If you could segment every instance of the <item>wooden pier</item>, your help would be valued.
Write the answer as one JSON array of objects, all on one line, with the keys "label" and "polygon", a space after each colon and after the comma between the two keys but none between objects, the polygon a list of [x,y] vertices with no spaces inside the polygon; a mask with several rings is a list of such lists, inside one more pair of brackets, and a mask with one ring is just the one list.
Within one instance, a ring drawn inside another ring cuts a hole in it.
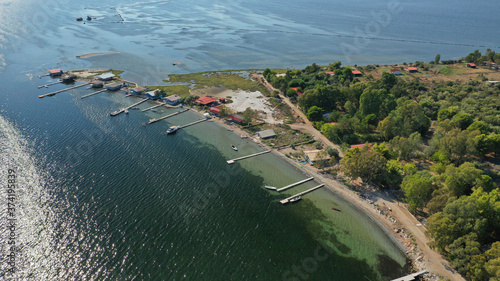
[{"label": "wooden pier", "polygon": [[280,203],[284,205],[285,204],[289,203],[291,199],[296,197],[301,196],[308,193],[320,188],[324,186],[324,184],[321,184],[305,191],[298,193],[295,195],[289,197],[280,201]]},{"label": "wooden pier", "polygon": [[98,91],[82,96],[81,99],[82,99],[95,95],[99,94],[100,93],[107,91],[107,89],[103,89]]},{"label": "wooden pier", "polygon": [[227,161],[228,164],[232,164],[236,162],[237,161],[252,157],[267,153],[272,152],[269,150],[261,152],[260,152],[253,154],[237,158],[230,160]]},{"label": "wooden pier", "polygon": [[50,86],[62,83],[62,80],[59,80],[59,81],[51,83],[44,85],[38,86],[38,89],[43,88],[48,88]]},{"label": "wooden pier", "polygon": [[291,184],[281,188],[277,189],[278,192],[280,192],[293,187],[312,180],[315,178],[312,177],[292,184]]},{"label": "wooden pier", "polygon": [[181,110],[177,112],[171,114],[158,118],[150,119],[148,123],[149,124],[151,124],[165,119],[176,115],[187,111],[190,109],[184,109],[182,110]]},{"label": "wooden pier", "polygon": [[151,107],[144,109],[141,110],[141,112],[144,112],[155,108],[165,105],[162,103],[155,105]]},{"label": "wooden pier", "polygon": [[410,281],[415,280],[416,277],[423,275],[429,272],[426,270],[424,270],[416,273],[410,274],[406,276],[399,278],[391,280],[392,281]]},{"label": "wooden pier", "polygon": [[209,120],[209,118],[203,118],[205,119],[198,120],[191,123],[186,124],[181,126],[178,126],[178,129],[184,128],[190,126],[203,122]]},{"label": "wooden pier", "polygon": [[110,113],[111,116],[115,116],[122,113],[131,108],[140,104],[149,100],[150,99],[146,98],[142,100],[127,107],[121,109],[117,111]]},{"label": "wooden pier", "polygon": [[67,88],[53,92],[46,94],[43,95],[39,95],[39,98],[43,98],[47,96],[53,96],[59,93],[74,89],[88,85],[92,83],[88,82],[80,85],[79,85]]}]

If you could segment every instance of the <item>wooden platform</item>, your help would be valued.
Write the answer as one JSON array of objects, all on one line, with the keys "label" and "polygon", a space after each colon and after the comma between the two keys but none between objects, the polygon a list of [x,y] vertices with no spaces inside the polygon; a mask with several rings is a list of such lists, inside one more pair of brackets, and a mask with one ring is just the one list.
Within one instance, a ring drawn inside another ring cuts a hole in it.
[{"label": "wooden platform", "polygon": [[269,150],[261,152],[260,152],[253,154],[237,158],[230,160],[227,161],[228,164],[232,164],[236,162],[237,161],[252,157],[267,153],[272,152]]},{"label": "wooden platform", "polygon": [[42,95],[39,95],[39,98],[43,98],[47,96],[53,96],[59,93],[74,89],[88,85],[92,83],[88,82],[83,84],[82,84],[67,88],[63,89],[57,91]]},{"label": "wooden platform", "polygon": [[124,112],[129,109],[138,105],[149,100],[149,99],[146,98],[142,100],[127,107],[121,109],[117,111],[113,112],[109,115],[114,116],[115,116]]},{"label": "wooden platform", "polygon": [[301,196],[308,193],[320,188],[324,186],[324,184],[321,184],[305,191],[298,193],[285,199],[281,200],[280,201],[281,204],[286,204],[290,202],[290,199],[300,196]]},{"label": "wooden platform", "polygon": [[280,192],[293,187],[309,181],[315,179],[312,177],[307,179],[291,184],[281,188],[277,189],[278,192]]},{"label": "wooden platform", "polygon": [[184,128],[190,126],[203,122],[208,120],[208,118],[203,118],[205,119],[198,120],[191,123],[186,124],[181,126],[178,126],[178,129]]},{"label": "wooden platform", "polygon": [[82,96],[81,99],[83,99],[91,96],[96,95],[103,92],[107,91],[107,89],[101,89],[103,90],[99,90],[95,92]]},{"label": "wooden platform", "polygon": [[148,123],[149,124],[151,124],[165,119],[176,115],[187,111],[190,109],[184,109],[182,110],[181,110],[177,112],[171,114],[158,118],[150,119]]},{"label": "wooden platform", "polygon": [[423,275],[429,272],[426,270],[424,270],[419,272],[411,274],[410,274],[406,276],[399,278],[391,280],[392,281],[411,281],[415,280],[416,277]]}]

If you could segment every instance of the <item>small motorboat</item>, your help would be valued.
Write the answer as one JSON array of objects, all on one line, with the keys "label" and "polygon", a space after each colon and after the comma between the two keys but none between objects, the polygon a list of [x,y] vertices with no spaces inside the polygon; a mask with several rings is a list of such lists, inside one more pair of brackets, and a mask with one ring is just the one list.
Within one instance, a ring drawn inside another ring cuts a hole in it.
[{"label": "small motorboat", "polygon": [[82,17],[78,17],[77,16],[76,21],[83,21],[83,18]]},{"label": "small motorboat", "polygon": [[275,190],[276,192],[277,188],[276,187],[265,185],[265,189],[266,188],[270,190]]},{"label": "small motorboat", "polygon": [[151,109],[152,112],[157,112],[156,109]]},{"label": "small motorboat", "polygon": [[89,16],[87,16],[87,20],[90,21],[93,19]]},{"label": "small motorboat", "polygon": [[172,126],[165,132],[168,134],[172,134],[176,133],[177,129],[178,131],[178,126]]},{"label": "small motorboat", "polygon": [[238,148],[233,145],[231,145],[231,148],[236,151],[238,151]]},{"label": "small motorboat", "polygon": [[301,196],[296,196],[298,197],[295,197],[289,200],[290,203],[293,203],[298,201],[302,199]]},{"label": "small motorboat", "polygon": [[337,208],[333,207],[332,206],[332,210],[334,210],[340,212],[341,212],[341,210]]},{"label": "small motorboat", "polygon": [[126,109],[123,111],[127,114],[129,114],[129,111]]}]

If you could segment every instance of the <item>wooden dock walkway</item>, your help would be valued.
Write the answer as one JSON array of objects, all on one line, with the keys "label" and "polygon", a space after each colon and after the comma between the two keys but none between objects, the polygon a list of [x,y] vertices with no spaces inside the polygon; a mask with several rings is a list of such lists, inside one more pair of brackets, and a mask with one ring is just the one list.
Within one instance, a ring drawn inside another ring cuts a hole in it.
[{"label": "wooden dock walkway", "polygon": [[158,118],[150,119],[148,123],[149,124],[151,124],[165,119],[176,115],[187,111],[190,109],[184,109],[182,110],[181,110],[177,112],[171,114]]},{"label": "wooden dock walkway", "polygon": [[48,88],[50,86],[62,83],[62,80],[59,80],[59,81],[51,83],[44,85],[42,85],[38,86],[38,89],[43,88]]},{"label": "wooden dock walkway", "polygon": [[148,108],[140,110],[142,111],[140,112],[144,112],[155,108],[165,105],[162,103],[160,104],[158,104]]},{"label": "wooden dock walkway", "polygon": [[324,184],[321,184],[305,191],[298,193],[295,195],[289,197],[280,201],[280,203],[284,205],[285,204],[289,203],[291,199],[296,197],[301,196],[308,193],[320,188],[324,186]]},{"label": "wooden dock walkway", "polygon": [[178,126],[178,129],[184,128],[190,126],[203,122],[209,120],[209,118],[203,118],[205,119],[198,120],[191,123],[186,124],[181,126]]},{"label": "wooden dock walkway", "polygon": [[260,152],[245,156],[237,158],[230,160],[227,161],[228,164],[232,164],[239,160],[241,160],[252,157],[267,153],[272,152],[269,150],[261,152]]},{"label": "wooden dock walkway", "polygon": [[98,91],[82,96],[81,99],[82,99],[95,95],[99,94],[100,93],[107,91],[107,89],[103,89]]},{"label": "wooden dock walkway", "polygon": [[309,178],[305,179],[301,181],[291,184],[281,188],[277,189],[278,192],[280,192],[293,187],[312,180],[315,178],[311,177]]},{"label": "wooden dock walkway", "polygon": [[88,85],[92,83],[88,82],[86,83],[63,89],[57,91],[42,95],[39,95],[39,98],[43,98],[47,96],[53,96],[59,93],[74,89]]},{"label": "wooden dock walkway", "polygon": [[114,116],[115,116],[122,113],[131,108],[140,104],[149,100],[150,99],[146,98],[142,100],[127,107],[121,109],[117,111],[113,112],[109,115]]},{"label": "wooden dock walkway", "polygon": [[410,281],[415,280],[415,278],[424,274],[428,273],[427,269],[416,273],[410,274],[406,276],[399,278],[391,280],[392,281]]}]

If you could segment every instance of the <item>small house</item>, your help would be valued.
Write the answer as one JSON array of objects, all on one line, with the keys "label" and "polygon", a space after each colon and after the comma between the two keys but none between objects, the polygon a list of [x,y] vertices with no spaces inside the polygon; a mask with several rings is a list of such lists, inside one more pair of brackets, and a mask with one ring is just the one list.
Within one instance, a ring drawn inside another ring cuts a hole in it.
[{"label": "small house", "polygon": [[226,98],[225,97],[221,97],[220,99],[219,97],[219,102],[225,104],[226,102]]},{"label": "small house", "polygon": [[409,73],[414,73],[418,72],[418,68],[416,67],[408,67],[407,70]]},{"label": "small house", "polygon": [[233,115],[229,115],[227,116],[235,122],[241,124],[243,121],[243,117],[241,115],[237,114],[231,114]]},{"label": "small house", "polygon": [[214,106],[216,107],[212,107],[208,110],[213,113],[214,113],[215,116],[219,116],[220,112],[220,106]]},{"label": "small house", "polygon": [[327,74],[331,76],[334,76],[336,74],[332,71],[327,71],[329,72],[324,72]]},{"label": "small house", "polygon": [[207,106],[212,105],[217,103],[217,99],[210,97],[207,96],[203,96],[194,101],[196,103],[203,106]]},{"label": "small house", "polygon": [[155,90],[146,92],[145,95],[145,97],[152,100],[156,100],[160,98],[161,97],[159,91],[161,90],[156,89]]},{"label": "small house", "polygon": [[136,95],[140,95],[146,91],[146,88],[144,87],[134,87],[136,88],[132,88],[129,90],[130,94]]},{"label": "small house", "polygon": [[257,136],[262,139],[266,139],[271,138],[276,136],[276,133],[271,129],[267,129],[269,130],[265,130],[257,132]]},{"label": "small house", "polygon": [[403,73],[399,70],[397,69],[393,69],[392,68],[391,73],[397,76],[401,76],[402,74]]},{"label": "small house", "polygon": [[302,95],[303,93],[304,92],[297,90],[300,88],[296,87],[295,87],[290,88],[296,91],[298,96]]},{"label": "small house", "polygon": [[172,95],[171,95],[165,98],[164,99],[165,102],[170,105],[174,106],[179,104],[180,102],[181,97],[176,94]]},{"label": "small house", "polygon": [[352,73],[354,76],[354,77],[358,77],[362,76],[362,72],[358,70],[353,70]]},{"label": "small house", "polygon": [[492,61],[483,61],[482,64],[484,66],[491,66],[496,64]]},{"label": "small house", "polygon": [[104,73],[100,75],[96,76],[97,79],[103,81],[110,81],[116,76],[111,72],[107,72],[109,73]]},{"label": "small house", "polygon": [[52,69],[50,70],[49,71],[49,75],[52,77],[57,77],[62,75],[63,74],[63,70],[61,69]]},{"label": "small house", "polygon": [[124,84],[121,82],[115,82],[113,83],[112,83],[104,85],[105,88],[110,91],[115,91],[120,90],[123,86],[124,88]]},{"label": "small house", "polygon": [[476,68],[476,64],[472,63],[467,63],[467,67],[470,68]]},{"label": "small house", "polygon": [[330,158],[330,156],[326,153],[318,153],[322,151],[323,150],[313,150],[309,151],[304,151],[305,158],[307,162],[308,162],[312,165],[314,165],[315,162],[323,160],[329,160]]}]

